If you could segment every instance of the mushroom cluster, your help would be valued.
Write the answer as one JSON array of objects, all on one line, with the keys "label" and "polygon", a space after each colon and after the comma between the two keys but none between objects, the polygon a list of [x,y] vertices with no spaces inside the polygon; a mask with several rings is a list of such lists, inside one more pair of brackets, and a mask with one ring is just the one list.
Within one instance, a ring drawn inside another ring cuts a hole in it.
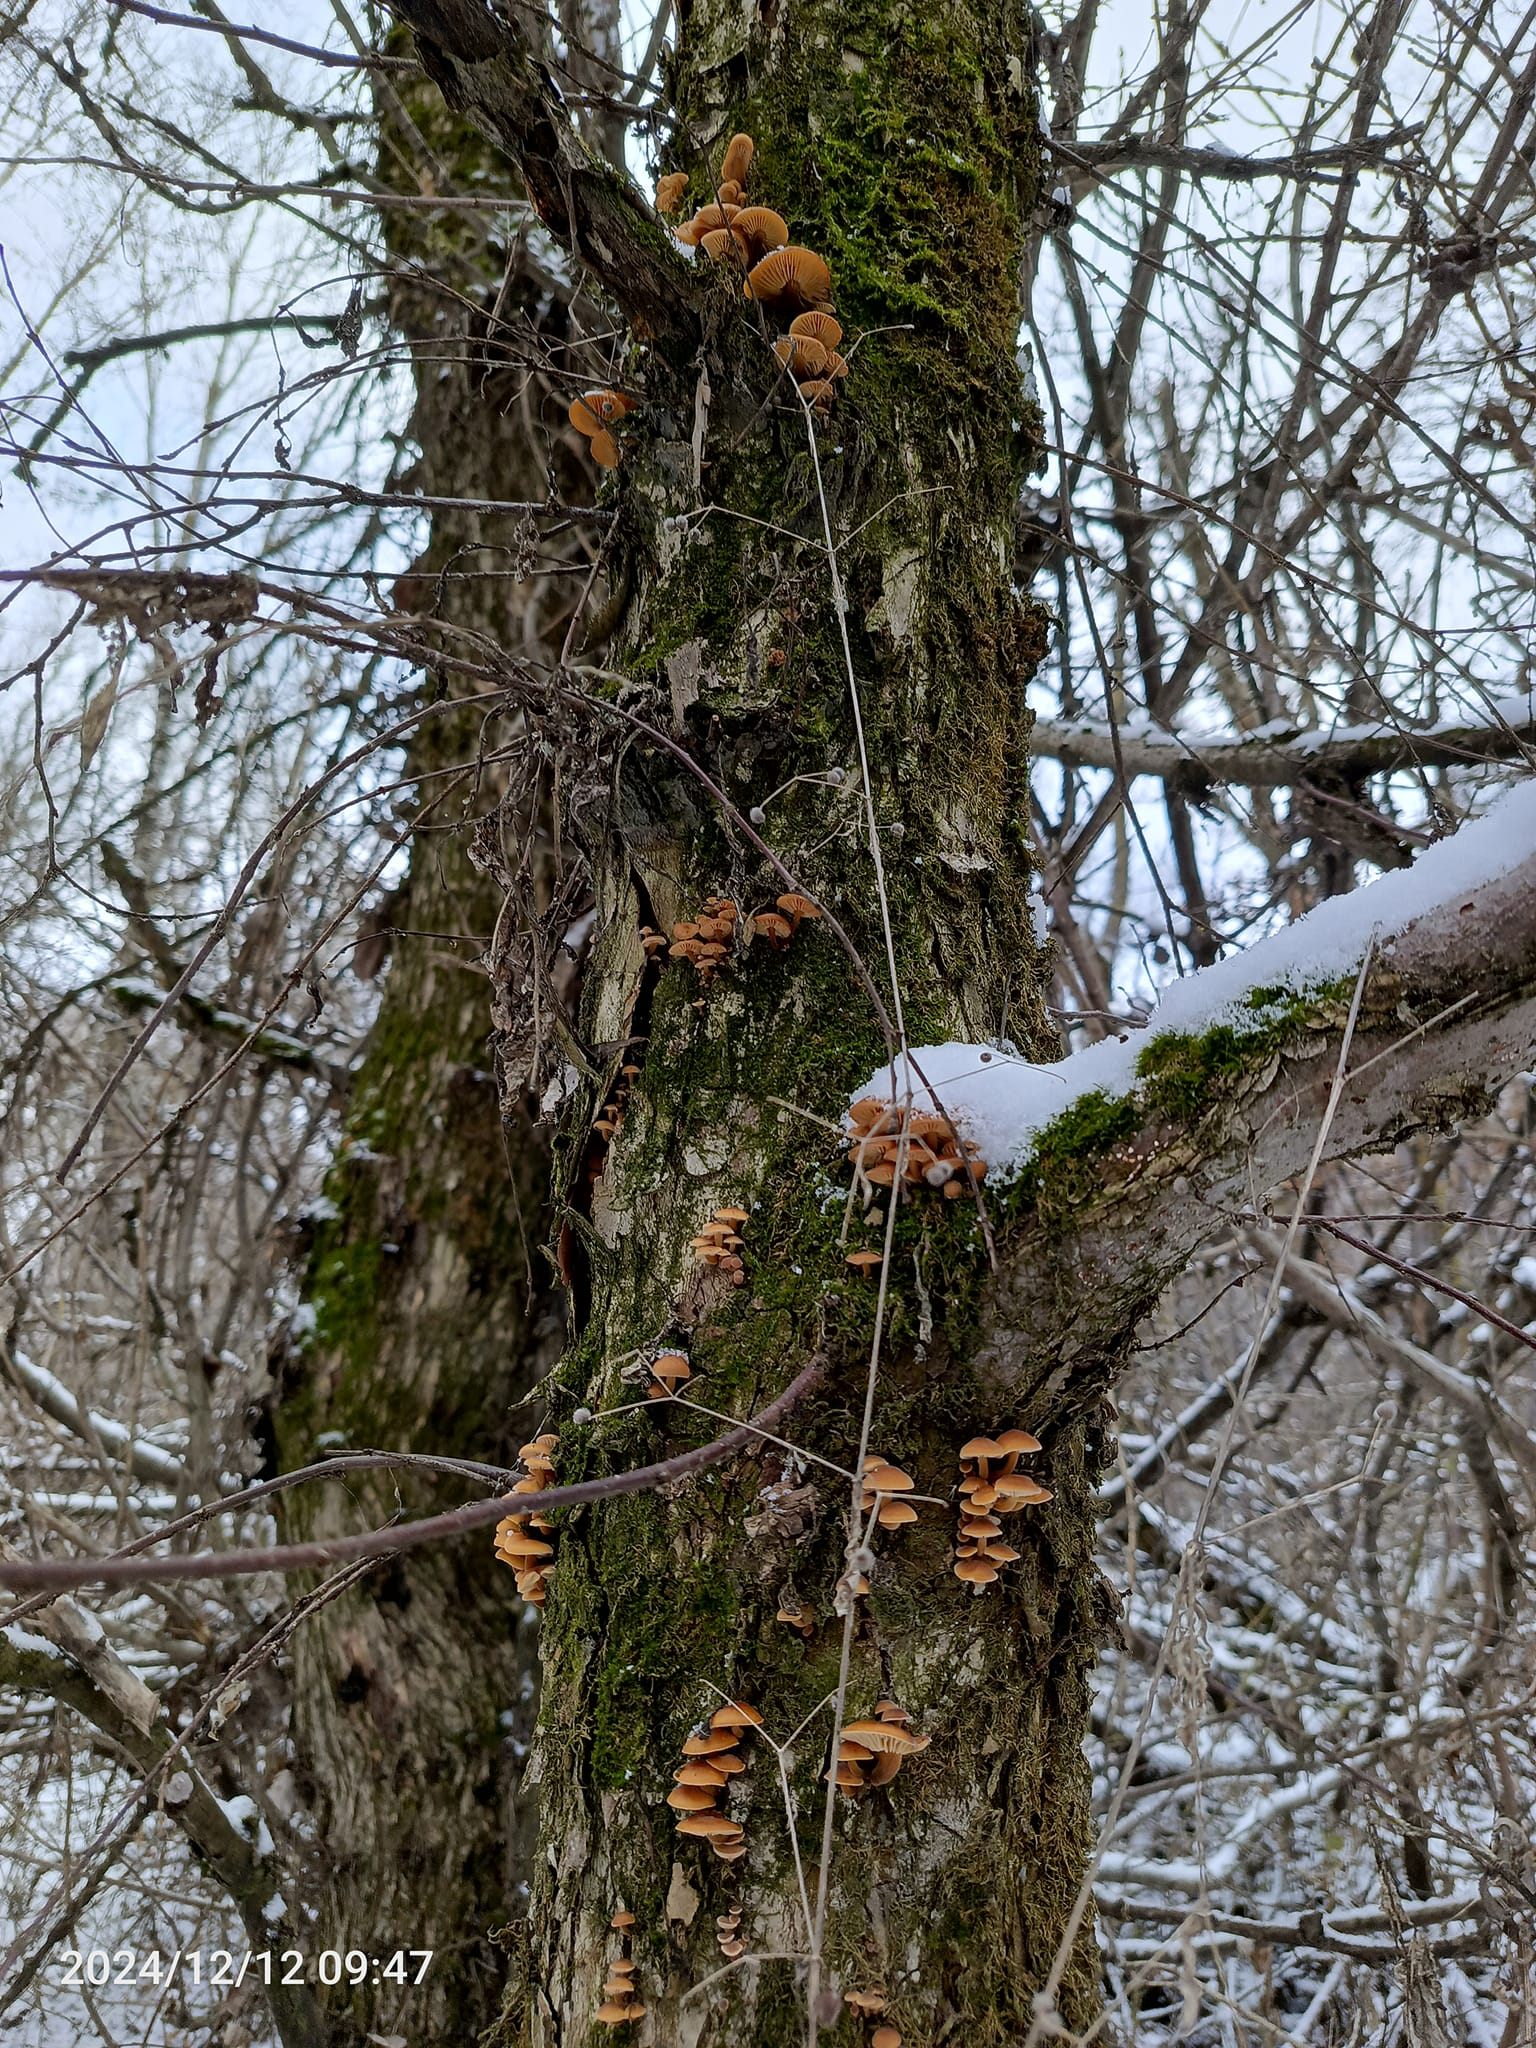
[{"label": "mushroom cluster", "polygon": [[636,1996],[634,1981],[635,1963],[629,1951],[630,1935],[635,1915],[622,1909],[612,1916],[611,1926],[620,1933],[621,1953],[609,1966],[609,1974],[602,1987],[604,2001],[598,2008],[596,2019],[605,2026],[615,2027],[644,2017],[648,2009]]},{"label": "mushroom cluster", "polygon": [[823,418],[829,412],[836,382],[848,376],[850,366],[837,349],[844,330],[829,310],[817,308],[797,313],[790,321],[788,334],[773,345],[776,358],[793,375],[803,395]]},{"label": "mushroom cluster", "polygon": [[900,1169],[903,1185],[913,1190],[931,1188],[954,1200],[964,1193],[970,1180],[982,1181],[987,1167],[975,1142],[958,1137],[950,1119],[935,1112],[910,1110],[868,1097],[855,1102],[848,1113],[852,1127],[847,1155],[857,1174],[876,1189],[893,1187]]},{"label": "mushroom cluster", "polygon": [[878,1524],[882,1529],[893,1530],[918,1520],[917,1509],[897,1496],[913,1490],[914,1482],[911,1476],[879,1455],[872,1453],[866,1456],[861,1475],[863,1512],[867,1515],[874,1510]]},{"label": "mushroom cluster", "polygon": [[[545,1517],[536,1513],[526,1516],[508,1517],[497,1524],[495,1535],[495,1555],[516,1571],[518,1593],[533,1606],[542,1607],[545,1601],[545,1581],[553,1568],[554,1548],[538,1532],[549,1533],[551,1526]],[[526,1473],[511,1489],[513,1495],[523,1496],[544,1491],[551,1482],[554,1470],[553,1449],[559,1439],[553,1432],[543,1434],[521,1447],[519,1456]]]},{"label": "mushroom cluster", "polygon": [[606,1142],[610,1142],[622,1126],[625,1108],[632,1084],[642,1071],[638,1065],[630,1063],[621,1068],[619,1078],[608,1101],[593,1126],[594,1132]]},{"label": "mushroom cluster", "polygon": [[[873,1987],[865,1991],[845,1993],[844,2004],[861,2017],[875,2017],[885,2010],[887,2002],[883,1988]],[[902,2048],[902,2037],[896,2027],[888,2023],[877,2027],[870,2037],[869,2048]]]},{"label": "mushroom cluster", "polygon": [[1040,1441],[1027,1431],[1012,1427],[995,1438],[977,1436],[962,1446],[959,1455],[962,1473],[959,1529],[954,1572],[978,1594],[997,1579],[1002,1565],[1016,1561],[1020,1554],[1003,1540],[1001,1518],[1051,1500],[1052,1491],[1016,1469],[1020,1458],[1040,1451]]},{"label": "mushroom cluster", "polygon": [[[696,967],[701,984],[707,987],[731,954],[739,908],[732,899],[711,895],[705,902],[697,920],[681,920],[672,925],[672,940],[667,948],[670,958],[688,960]],[[647,944],[647,928],[642,928],[642,944]],[[647,951],[660,950],[647,945]]]},{"label": "mushroom cluster", "polygon": [[851,1721],[840,1732],[835,1769],[836,1786],[851,1796],[892,1782],[907,1757],[928,1748],[930,1738],[912,1732],[910,1714],[894,1700],[880,1700],[872,1719]]},{"label": "mushroom cluster", "polygon": [[619,445],[611,429],[635,408],[636,401],[617,391],[606,389],[587,392],[572,402],[568,410],[569,421],[588,442],[594,460],[601,468],[616,469],[620,461]]},{"label": "mushroom cluster", "polygon": [[814,1614],[792,1588],[786,1588],[780,1596],[776,1619],[808,1639],[815,1631],[816,1623]]},{"label": "mushroom cluster", "polygon": [[674,1395],[680,1385],[691,1377],[691,1368],[688,1358],[681,1352],[669,1349],[661,1353],[650,1362],[651,1381],[648,1387],[648,1399],[664,1399]]},{"label": "mushroom cluster", "polygon": [[748,1220],[748,1212],[738,1207],[719,1208],[700,1233],[691,1240],[692,1247],[706,1266],[718,1267],[729,1274],[733,1284],[739,1286],[746,1284],[746,1275],[740,1253],[743,1242],[739,1228]]},{"label": "mushroom cluster", "polygon": [[[692,217],[673,230],[680,242],[699,249],[712,260],[730,262],[745,271],[788,244],[788,225],[771,207],[745,204],[745,185],[755,150],[753,139],[743,132],[732,136],[724,156],[715,200],[699,208]],[[671,211],[681,198],[682,187],[673,188],[673,176],[657,184],[658,211]],[[668,207],[660,204],[664,195],[672,201]]]},{"label": "mushroom cluster", "polygon": [[688,175],[685,171],[663,174],[657,181],[655,197],[655,206],[658,213],[669,214],[675,211],[688,185]]},{"label": "mushroom cluster", "polygon": [[726,1959],[734,1961],[746,1952],[746,1944],[739,1934],[742,1915],[739,1903],[733,1903],[729,1912],[716,1917],[718,1947]]},{"label": "mushroom cluster", "polygon": [[774,908],[754,913],[750,921],[753,934],[765,938],[774,951],[782,951],[787,947],[802,921],[818,919],[822,912],[811,899],[797,892],[788,892],[777,898]]},{"label": "mushroom cluster", "polygon": [[703,1840],[722,1861],[734,1862],[745,1854],[744,1830],[719,1809],[719,1801],[731,1778],[746,1768],[739,1751],[743,1731],[763,1725],[759,1711],[741,1701],[722,1707],[684,1745],[684,1763],[674,1774],[676,1782],[667,1802],[677,1813],[678,1833]]}]

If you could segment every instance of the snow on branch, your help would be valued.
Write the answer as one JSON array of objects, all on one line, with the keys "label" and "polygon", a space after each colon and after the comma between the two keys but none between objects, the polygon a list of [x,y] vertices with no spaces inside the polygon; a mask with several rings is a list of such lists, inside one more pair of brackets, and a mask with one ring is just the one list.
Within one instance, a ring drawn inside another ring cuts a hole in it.
[{"label": "snow on branch", "polygon": [[0,1369],[17,1384],[46,1415],[93,1448],[97,1446],[137,1478],[178,1487],[186,1475],[178,1457],[132,1434],[122,1425],[94,1411],[88,1411],[61,1380],[17,1350],[0,1350]]},{"label": "snow on branch", "polygon": [[[1463,1032],[1516,1005],[1518,1019],[1482,1067],[1463,1076],[1470,1085],[1498,1083],[1530,1062],[1536,1031],[1536,785],[1534,778],[1506,793],[1482,818],[1425,850],[1410,868],[1387,875],[1358,892],[1329,899],[1285,930],[1176,983],[1166,992],[1144,1031],[1107,1039],[1057,1062],[1037,1065],[997,1046],[952,1042],[921,1047],[878,1072],[852,1096],[938,1103],[979,1147],[992,1184],[1018,1178],[1051,1126],[1088,1097],[1131,1097],[1162,1069],[1171,1038],[1195,1041],[1225,1025],[1237,1040],[1275,1038],[1291,1023],[1298,1033],[1324,1022],[1342,983],[1352,982],[1374,942],[1373,976],[1390,977],[1391,1005],[1385,1022],[1402,1045],[1461,1022]],[[1382,1112],[1380,1136],[1390,1131],[1390,1115]],[[1454,1007],[1443,1019],[1432,1012],[1447,1002]]]},{"label": "snow on branch", "polygon": [[1128,776],[1151,776],[1187,788],[1226,783],[1253,788],[1286,788],[1303,782],[1426,767],[1460,767],[1527,754],[1536,744],[1536,712],[1529,694],[1490,700],[1481,718],[1447,717],[1428,727],[1413,727],[1400,721],[1309,728],[1279,720],[1232,738],[1171,731],[1143,721],[1124,724],[1116,733],[1101,721],[1037,719],[1030,735],[1031,752],[1069,766],[1125,772]]}]

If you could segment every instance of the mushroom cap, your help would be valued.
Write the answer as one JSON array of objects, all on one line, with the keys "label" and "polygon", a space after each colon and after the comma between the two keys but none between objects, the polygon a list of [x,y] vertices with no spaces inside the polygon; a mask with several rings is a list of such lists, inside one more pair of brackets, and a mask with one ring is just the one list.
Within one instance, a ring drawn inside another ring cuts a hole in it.
[{"label": "mushroom cap", "polygon": [[535,1559],[554,1556],[553,1545],[524,1532],[522,1524],[518,1522],[510,1533],[503,1535],[498,1531],[496,1547],[500,1553],[520,1558]]},{"label": "mushroom cap", "polygon": [[903,1759],[902,1752],[888,1752],[875,1758],[866,1781],[871,1788],[878,1788],[892,1781],[898,1775]]},{"label": "mushroom cap", "polygon": [[802,379],[800,386],[801,393],[808,401],[815,403],[829,401],[834,394],[834,384],[830,378],[823,376]]},{"label": "mushroom cap", "polygon": [[725,150],[720,173],[722,183],[727,182],[745,183],[755,151],[754,139],[744,131],[733,135]]},{"label": "mushroom cap", "polygon": [[749,1212],[739,1207],[721,1207],[714,1212],[717,1219],[733,1223],[743,1223],[751,1219]]},{"label": "mushroom cap", "polygon": [[998,1565],[1018,1561],[1021,1554],[1005,1542],[998,1540],[991,1540],[986,1543],[981,1554],[987,1561]]},{"label": "mushroom cap", "polygon": [[753,921],[756,930],[763,936],[775,941],[786,941],[792,934],[792,927],[788,920],[775,912],[766,912],[757,914]]},{"label": "mushroom cap", "polygon": [[742,1916],[740,1910],[737,1909],[729,1913],[716,1916],[716,1924],[718,1928],[727,1932],[733,1932],[740,1924]]},{"label": "mushroom cap", "polygon": [[719,1753],[708,1759],[716,1768],[728,1776],[744,1771],[746,1767],[743,1759],[734,1749]]},{"label": "mushroom cap", "polygon": [[688,184],[688,174],[684,172],[675,172],[662,175],[657,181],[655,200],[656,210],[661,213],[670,213],[677,207]]},{"label": "mushroom cap", "polygon": [[705,1839],[736,1837],[741,1832],[738,1825],[732,1822],[723,1814],[716,1812],[696,1812],[686,1815],[678,1824],[678,1832],[684,1835]]},{"label": "mushroom cap", "polygon": [[685,1757],[710,1756],[737,1748],[738,1737],[729,1731],[712,1731],[689,1738],[682,1748]]},{"label": "mushroom cap", "polygon": [[865,1789],[865,1781],[858,1767],[853,1764],[839,1764],[835,1770],[834,1781],[837,1787],[848,1792]]},{"label": "mushroom cap", "polygon": [[843,379],[849,376],[851,372],[847,359],[833,349],[828,349],[826,375],[838,379]]},{"label": "mushroom cap", "polygon": [[1017,1500],[1027,1504],[1040,1504],[1053,1498],[1052,1492],[1025,1474],[1003,1474],[994,1482],[999,1500]]},{"label": "mushroom cap", "polygon": [[870,2041],[870,2048],[902,2048],[902,2036],[894,2026],[884,2025],[876,2030]]},{"label": "mushroom cap", "polygon": [[819,918],[821,914],[819,906],[812,900],[797,892],[788,892],[777,899],[778,906],[785,914],[793,919]]},{"label": "mushroom cap", "polygon": [[718,260],[731,256],[746,260],[751,254],[750,244],[732,226],[707,230],[700,234],[697,246],[711,259]]},{"label": "mushroom cap", "polygon": [[633,1987],[629,1975],[611,1974],[604,1982],[602,1988],[605,1997],[627,1997],[632,1993]]},{"label": "mushroom cap", "polygon": [[856,1128],[868,1129],[874,1126],[887,1114],[888,1105],[873,1097],[864,1097],[852,1103],[848,1112],[849,1119]]},{"label": "mushroom cap", "polygon": [[850,1265],[866,1271],[881,1264],[883,1256],[880,1252],[866,1249],[848,1255],[846,1261]]},{"label": "mushroom cap", "polygon": [[584,393],[584,402],[603,424],[612,424],[622,419],[635,409],[636,401],[622,393],[611,389],[602,389]]},{"label": "mushroom cap", "polygon": [[840,1740],[836,1759],[839,1764],[860,1764],[872,1761],[875,1752],[864,1744],[845,1735]]},{"label": "mushroom cap", "polygon": [[601,429],[590,438],[590,451],[595,462],[605,469],[616,469],[620,463],[620,452],[617,442],[607,430]]},{"label": "mushroom cap", "polygon": [[728,1782],[728,1774],[701,1759],[695,1759],[686,1763],[673,1774],[678,1785],[718,1788]]},{"label": "mushroom cap", "polygon": [[614,1974],[633,1976],[636,1968],[636,1963],[631,1957],[622,1955],[610,1962],[609,1969]]},{"label": "mushroom cap", "polygon": [[875,1708],[876,1717],[882,1720],[909,1726],[912,1717],[904,1707],[894,1700],[882,1699]]},{"label": "mushroom cap", "polygon": [[707,1788],[702,1786],[680,1784],[667,1796],[667,1804],[681,1814],[696,1814],[714,1810],[719,1786]]},{"label": "mushroom cap", "polygon": [[746,1942],[736,1937],[727,1937],[720,1940],[721,1953],[733,1960],[746,1952]]},{"label": "mushroom cap", "polygon": [[635,1915],[626,1909],[621,1908],[612,1917],[610,1924],[612,1928],[622,1930],[635,1926]]},{"label": "mushroom cap", "polygon": [[898,1500],[891,1500],[884,1503],[879,1510],[877,1519],[882,1528],[891,1529],[907,1525],[918,1520],[917,1509],[906,1502]]},{"label": "mushroom cap", "polygon": [[854,1742],[878,1754],[893,1753],[904,1755],[914,1754],[928,1747],[929,1738],[918,1735],[894,1722],[871,1719],[850,1723],[842,1730],[842,1740]]},{"label": "mushroom cap", "polygon": [[711,1727],[715,1729],[737,1729],[762,1726],[763,1717],[757,1709],[744,1702],[737,1701],[719,1709],[711,1716]]},{"label": "mushroom cap", "polygon": [[982,1585],[993,1583],[999,1575],[995,1566],[977,1557],[962,1557],[955,1563],[954,1570],[956,1576],[967,1583]]},{"label": "mushroom cap", "polygon": [[865,1487],[878,1493],[898,1493],[914,1490],[915,1482],[907,1473],[879,1458],[866,1458],[862,1479]]},{"label": "mushroom cap", "polygon": [[864,1991],[844,1993],[844,2002],[851,2010],[863,2014],[876,2014],[886,2009],[887,1999],[882,1989],[872,1988]]},{"label": "mushroom cap", "polygon": [[742,188],[739,182],[733,179],[722,180],[717,196],[722,203],[728,202],[739,204],[742,198]]},{"label": "mushroom cap", "polygon": [[590,438],[601,429],[602,423],[597,415],[584,399],[580,398],[572,401],[568,409],[568,417],[571,423],[583,436]]},{"label": "mushroom cap", "polygon": [[834,349],[842,337],[843,331],[838,321],[829,313],[812,310],[800,313],[791,321],[789,331],[792,336],[812,338],[828,350]]},{"label": "mushroom cap", "polygon": [[596,2018],[600,2023],[611,2026],[615,2026],[625,2023],[630,2016],[630,2007],[628,2001],[607,2000],[597,2008]]},{"label": "mushroom cap", "polygon": [[701,241],[704,232],[729,227],[741,209],[731,203],[708,204],[698,210],[690,223]]},{"label": "mushroom cap", "polygon": [[1015,1454],[1026,1454],[1040,1451],[1042,1447],[1040,1440],[1028,1432],[1017,1428],[1013,1428],[1001,1433],[997,1440],[1001,1447],[1007,1452]]},{"label": "mushroom cap", "polygon": [[831,287],[831,273],[825,261],[813,251],[793,244],[772,251],[761,259],[748,274],[745,285],[746,295],[764,304],[791,302],[801,307],[809,307],[828,297]]},{"label": "mushroom cap", "polygon": [[1002,1457],[1006,1455],[1001,1445],[994,1439],[983,1436],[976,1436],[962,1446],[958,1455],[962,1462],[977,1462]]},{"label": "mushroom cap", "polygon": [[746,237],[751,243],[756,254],[761,255],[785,246],[788,240],[787,224],[777,212],[765,206],[756,205],[742,209],[732,224],[736,232]]}]

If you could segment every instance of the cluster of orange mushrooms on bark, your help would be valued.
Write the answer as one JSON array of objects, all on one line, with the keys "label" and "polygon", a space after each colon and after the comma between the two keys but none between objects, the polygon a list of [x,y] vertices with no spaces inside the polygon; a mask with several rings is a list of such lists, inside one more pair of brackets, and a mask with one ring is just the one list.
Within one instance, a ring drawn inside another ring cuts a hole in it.
[{"label": "cluster of orange mushrooms on bark", "polygon": [[[518,1592],[533,1606],[542,1607],[545,1601],[545,1582],[553,1567],[554,1547],[542,1538],[552,1527],[544,1516],[536,1513],[526,1516],[508,1517],[496,1525],[494,1554],[516,1572]],[[527,1474],[512,1487],[512,1495],[536,1494],[548,1488],[554,1473],[553,1451],[558,1439],[553,1432],[540,1435],[520,1448],[519,1457]]]},{"label": "cluster of orange mushrooms on bark", "polygon": [[884,1699],[877,1704],[873,1718],[850,1722],[840,1731],[834,1774],[836,1787],[851,1796],[891,1783],[906,1758],[927,1748],[931,1738],[913,1733],[910,1714],[895,1701]]},{"label": "cluster of orange mushrooms on bark", "polygon": [[644,2017],[648,2008],[637,1998],[634,1983],[635,1963],[629,1951],[630,1933],[636,1917],[631,1913],[622,1909],[613,1915],[610,1925],[620,1933],[621,1953],[609,1966],[609,1974],[603,1985],[603,2001],[596,2013],[597,2022],[610,2027],[616,2027]]},{"label": "cluster of orange mushrooms on bark", "polygon": [[711,1219],[691,1241],[692,1247],[706,1266],[717,1267],[728,1273],[733,1284],[738,1286],[746,1285],[746,1275],[740,1253],[743,1242],[739,1227],[749,1220],[748,1212],[740,1208],[727,1206],[717,1210]]},{"label": "cluster of orange mushrooms on bark", "polygon": [[[883,1988],[873,1986],[867,1990],[845,1993],[844,2005],[861,2017],[873,2017],[885,2012],[887,2001]],[[902,2036],[894,2025],[887,2023],[876,2028],[870,2037],[869,2048],[902,2048]]]},{"label": "cluster of orange mushrooms on bark", "polygon": [[745,1854],[744,1830],[720,1810],[719,1802],[732,1777],[746,1769],[739,1749],[744,1731],[762,1726],[762,1714],[742,1701],[723,1706],[684,1745],[684,1762],[674,1774],[676,1782],[667,1802],[677,1814],[678,1834],[703,1840],[722,1861],[735,1862]]},{"label": "cluster of orange mushrooms on bark", "polygon": [[[744,273],[744,295],[773,312],[790,315],[789,333],[775,344],[776,358],[794,376],[805,398],[823,418],[830,409],[837,381],[848,375],[848,363],[836,350],[843,332],[833,313],[830,266],[815,251],[789,243],[787,223],[772,207],[745,204],[745,185],[756,148],[750,134],[736,133],[726,147],[716,197],[673,230],[679,240],[714,261],[730,263]],[[658,180],[655,203],[659,214],[670,214],[680,206],[689,178],[679,171]]]},{"label": "cluster of orange mushrooms on bark", "polygon": [[669,958],[688,962],[694,967],[703,986],[708,987],[733,956],[740,924],[749,943],[760,936],[775,951],[784,951],[801,923],[821,916],[820,908],[810,899],[797,892],[785,892],[770,906],[749,914],[743,924],[737,903],[731,898],[712,895],[706,899],[696,919],[679,919],[672,924],[670,938],[647,924],[639,928],[640,941],[648,960],[663,953]]},{"label": "cluster of orange mushrooms on bark", "polygon": [[601,1113],[594,1123],[593,1130],[606,1142],[611,1141],[623,1124],[625,1109],[631,1086],[642,1070],[637,1064],[627,1063],[620,1069],[620,1077]]},{"label": "cluster of orange mushrooms on bark", "polygon": [[998,1578],[1001,1565],[1018,1560],[1020,1553],[1005,1542],[1000,1518],[1052,1500],[1052,1491],[1016,1469],[1020,1458],[1040,1451],[1040,1441],[1027,1431],[1015,1428],[1003,1431],[997,1438],[977,1437],[968,1441],[959,1452],[962,1497],[954,1574],[979,1594]]},{"label": "cluster of orange mushrooms on bark", "polygon": [[637,406],[635,400],[615,390],[602,389],[589,391],[573,401],[568,410],[569,421],[588,442],[593,459],[601,468],[616,469],[621,459],[618,442],[611,430]]},{"label": "cluster of orange mushrooms on bark", "polygon": [[739,1935],[742,1913],[739,1903],[733,1902],[728,1913],[716,1917],[717,1940],[720,1951],[727,1960],[734,1961],[746,1952],[746,1943]]},{"label": "cluster of orange mushrooms on bark", "polygon": [[904,1187],[916,1191],[926,1187],[954,1200],[985,1178],[987,1165],[974,1141],[960,1138],[951,1120],[938,1112],[917,1110],[867,1097],[855,1102],[848,1113],[853,1129],[848,1139],[848,1159],[860,1176],[874,1188],[892,1188],[899,1173]]}]

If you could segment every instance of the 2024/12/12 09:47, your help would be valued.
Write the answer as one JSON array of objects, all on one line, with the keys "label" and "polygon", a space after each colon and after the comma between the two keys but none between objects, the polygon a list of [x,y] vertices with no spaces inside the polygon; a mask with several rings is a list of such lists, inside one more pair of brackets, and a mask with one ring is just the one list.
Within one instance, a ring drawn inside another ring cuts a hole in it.
[{"label": "2024/12/12 09:47", "polygon": [[306,1982],[312,1965],[315,1979],[323,1985],[382,1983],[423,1984],[435,1953],[427,1949],[397,1949],[381,1957],[358,1951],[322,1950],[310,1956],[298,1950],[233,1952],[215,1948],[206,1952],[200,1948],[165,1952],[124,1948],[110,1952],[103,1949],[61,1951],[61,1985],[170,1986],[179,1974],[195,1983],[235,1987],[250,1979],[267,1984],[296,1984]]}]

